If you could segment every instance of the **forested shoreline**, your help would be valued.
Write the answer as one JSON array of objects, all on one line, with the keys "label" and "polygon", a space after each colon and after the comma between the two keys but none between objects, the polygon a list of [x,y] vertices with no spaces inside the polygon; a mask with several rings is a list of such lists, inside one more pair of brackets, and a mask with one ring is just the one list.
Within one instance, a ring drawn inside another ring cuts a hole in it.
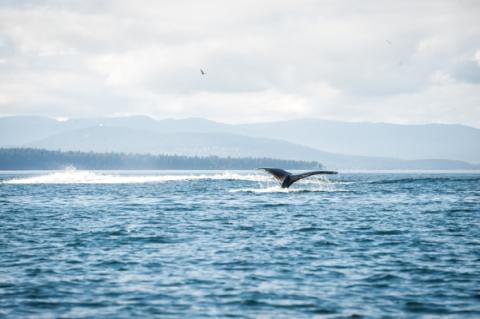
[{"label": "forested shoreline", "polygon": [[67,152],[28,148],[0,148],[0,170],[53,170],[62,169],[73,166],[78,169],[111,170],[156,170],[160,169],[197,170],[234,169],[252,169],[260,167],[281,167],[287,169],[308,169],[321,168],[321,164],[314,161],[285,160],[269,158],[238,158],[211,156],[206,157],[190,156],[113,153],[80,152],[72,151]]}]

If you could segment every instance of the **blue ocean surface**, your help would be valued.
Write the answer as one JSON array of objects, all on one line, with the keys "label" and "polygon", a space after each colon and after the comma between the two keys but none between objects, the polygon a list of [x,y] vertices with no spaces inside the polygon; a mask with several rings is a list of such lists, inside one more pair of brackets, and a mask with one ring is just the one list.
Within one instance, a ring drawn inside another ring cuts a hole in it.
[{"label": "blue ocean surface", "polygon": [[328,179],[312,178],[296,183],[288,190],[281,189],[271,177],[259,171],[208,171],[102,172],[67,170],[52,172],[4,172],[0,174],[0,318],[246,318],[412,318],[423,317],[480,318],[480,173],[342,173]]}]

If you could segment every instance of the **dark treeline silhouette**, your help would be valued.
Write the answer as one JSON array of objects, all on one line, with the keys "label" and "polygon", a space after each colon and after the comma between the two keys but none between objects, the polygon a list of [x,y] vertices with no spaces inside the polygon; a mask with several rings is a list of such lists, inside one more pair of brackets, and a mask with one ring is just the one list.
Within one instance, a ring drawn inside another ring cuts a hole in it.
[{"label": "dark treeline silhouette", "polygon": [[214,169],[252,169],[260,167],[280,167],[286,169],[310,169],[321,168],[321,163],[310,161],[283,160],[268,158],[237,158],[210,156],[206,157],[188,156],[111,153],[77,152],[71,151],[67,152],[28,148],[0,148],[0,170],[50,170],[63,169],[70,166],[80,169],[115,170],[144,170],[167,169],[216,170]]}]

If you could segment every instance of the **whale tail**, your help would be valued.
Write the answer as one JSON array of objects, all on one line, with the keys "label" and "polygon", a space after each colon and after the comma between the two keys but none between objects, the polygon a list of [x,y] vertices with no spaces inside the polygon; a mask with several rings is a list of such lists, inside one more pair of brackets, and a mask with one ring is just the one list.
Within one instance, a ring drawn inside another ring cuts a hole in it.
[{"label": "whale tail", "polygon": [[275,168],[256,168],[262,170],[263,170],[269,173],[280,183],[282,188],[288,188],[294,183],[302,179],[313,175],[330,174],[338,174],[334,171],[313,171],[307,172],[300,174],[293,174],[287,171],[281,169]]}]

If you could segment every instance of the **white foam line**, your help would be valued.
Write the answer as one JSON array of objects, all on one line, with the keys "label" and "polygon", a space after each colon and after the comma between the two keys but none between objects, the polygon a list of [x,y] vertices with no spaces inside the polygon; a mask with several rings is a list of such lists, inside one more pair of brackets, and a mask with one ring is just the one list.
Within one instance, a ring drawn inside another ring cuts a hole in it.
[{"label": "white foam line", "polygon": [[308,188],[282,188],[279,186],[259,188],[246,188],[232,189],[228,192],[235,193],[243,192],[256,193],[285,193],[308,192],[341,192],[347,190],[340,190],[330,187],[332,186],[324,187],[317,187],[321,185],[316,185],[316,187]]},{"label": "white foam line", "polygon": [[257,193],[282,193],[299,192],[306,191],[302,189],[290,189],[278,187],[267,187],[265,188],[249,188],[233,189],[229,190],[229,192],[234,193],[244,192]]},{"label": "white foam line", "polygon": [[350,192],[349,190],[335,189],[336,190],[328,189],[318,189],[314,188],[308,189],[309,188],[299,189],[294,189],[288,188],[290,189],[285,189],[278,187],[268,187],[266,188],[256,188],[258,189],[252,188],[232,189],[228,192],[235,193],[240,193],[244,192],[249,193],[301,193],[303,192],[308,193],[325,192],[323,193],[336,192],[334,193],[343,192]]},{"label": "white foam line", "polygon": [[67,170],[59,172],[37,176],[22,178],[16,178],[3,181],[6,184],[129,184],[152,183],[158,183],[172,181],[208,180],[238,180],[262,182],[271,180],[269,176],[251,174],[247,175],[228,172],[217,174],[163,175],[129,176],[102,174],[90,171],[74,170]]}]

